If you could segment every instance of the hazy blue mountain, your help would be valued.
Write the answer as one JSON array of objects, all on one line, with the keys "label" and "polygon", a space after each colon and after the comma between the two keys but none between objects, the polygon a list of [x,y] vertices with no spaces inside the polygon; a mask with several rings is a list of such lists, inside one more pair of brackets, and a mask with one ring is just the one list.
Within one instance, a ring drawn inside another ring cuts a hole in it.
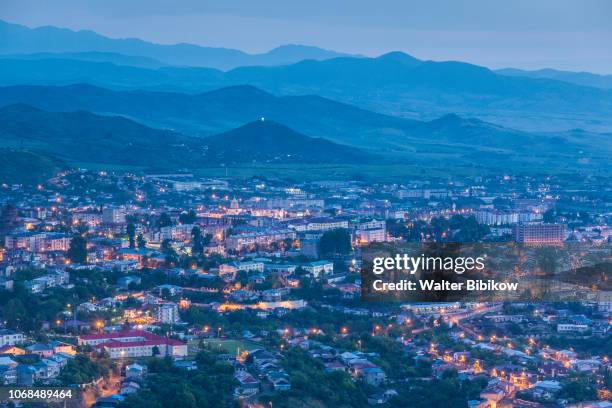
[{"label": "hazy blue mountain", "polygon": [[55,156],[69,163],[90,163],[163,169],[197,168],[224,163],[243,163],[281,161],[288,163],[352,163],[358,160],[369,160],[373,157],[354,148],[340,145],[326,140],[307,137],[275,122],[255,122],[226,133],[206,138],[189,137],[173,131],[150,128],[126,118],[115,116],[104,116],[85,111],[61,112],[49,112],[24,104],[14,104],[0,108],[0,139],[3,146],[19,146],[42,154]]},{"label": "hazy blue mountain", "polygon": [[199,156],[197,139],[192,139],[170,131],[153,129],[121,117],[100,116],[86,111],[64,112],[48,112],[23,104],[16,104],[0,108],[0,134],[3,143],[18,144],[30,149],[50,154],[68,162],[84,162],[131,165],[151,167],[168,165],[176,167],[185,160],[194,159]]},{"label": "hazy blue mountain", "polygon": [[557,80],[502,75],[485,68],[460,62],[443,62],[421,61],[405,54],[396,52],[376,58],[335,58],[323,61],[306,60],[294,64],[270,67],[255,66],[239,68],[226,72],[208,68],[185,68],[168,66],[152,69],[110,63],[68,59],[4,59],[0,65],[0,85],[27,84],[60,85],[84,82],[116,89],[142,89],[175,92],[199,93],[231,85],[250,84],[275,94],[294,95],[314,94],[390,115],[423,120],[431,120],[449,113],[455,113],[465,117],[474,117],[508,127],[536,131],[556,131],[579,128],[595,131],[610,131],[612,127],[612,90],[581,86]]},{"label": "hazy blue mountain", "polygon": [[238,50],[223,48],[205,47],[184,43],[172,45],[163,45],[132,38],[126,39],[112,39],[87,30],[77,31],[49,26],[32,29],[22,25],[13,24],[0,20],[0,54],[64,53],[74,53],[91,52],[114,53],[151,58],[170,65],[177,65],[211,67],[224,70],[239,66],[250,65],[266,65],[289,64],[305,59],[324,59],[339,56],[343,54],[314,47],[295,45],[282,46],[267,53],[257,54],[248,54]]},{"label": "hazy blue mountain", "polygon": [[[174,136],[178,133],[202,138],[233,129],[265,117],[265,123],[279,122],[308,137],[325,139],[364,150],[389,160],[429,166],[444,167],[456,164],[506,169],[515,168],[523,169],[544,166],[567,168],[598,167],[606,164],[612,151],[612,136],[581,131],[548,133],[533,133],[516,130],[474,119],[451,114],[429,121],[410,120],[378,114],[316,96],[292,96],[278,97],[251,86],[234,86],[196,95],[143,91],[115,91],[82,84],[62,87],[21,86],[0,88],[0,106],[22,102],[47,110],[62,111],[86,110],[107,115],[121,115],[155,127],[170,129],[166,133]],[[187,137],[189,148],[181,154],[193,165],[199,165],[200,155],[188,156],[204,145]],[[160,138],[147,135],[142,140],[151,137],[154,141]],[[159,150],[167,148],[164,144]]]},{"label": "hazy blue mountain", "polygon": [[214,89],[227,84],[223,72],[215,69],[165,66],[155,69],[148,69],[136,66],[79,59],[70,59],[60,58],[58,53],[58,57],[41,59],[0,56],[0,85],[29,84],[52,85],[65,85],[83,82],[116,89],[144,89],[168,91],[197,92]]},{"label": "hazy blue mountain", "polygon": [[534,78],[541,78],[558,80],[583,86],[587,86],[605,89],[612,89],[612,75],[602,75],[586,72],[579,72],[563,71],[552,69],[543,69],[531,71],[511,68],[495,70],[495,72],[499,74],[511,76],[518,76]]},{"label": "hazy blue mountain", "polygon": [[248,83],[269,91],[281,94],[316,94],[369,109],[393,115],[427,120],[450,113],[479,118],[510,127],[541,131],[562,130],[579,127],[609,131],[612,127],[612,91],[575,85],[562,81],[500,75],[486,68],[466,63],[451,61],[444,62],[420,61],[401,53],[392,53],[376,58],[339,58],[323,61],[302,61],[291,65],[275,67],[241,67],[226,73],[225,77],[232,83]]},{"label": "hazy blue mountain", "polygon": [[234,86],[199,94],[141,91],[115,91],[84,84],[56,87],[32,86],[17,86],[0,88],[0,106],[18,103],[25,103],[45,110],[64,111],[85,110],[103,114],[122,115],[152,126],[172,129],[195,136],[208,136],[229,130],[263,117],[282,123],[309,136],[326,138],[341,143],[365,147],[382,147],[381,141],[401,143],[406,129],[411,126],[411,121],[370,112],[348,105],[317,96],[296,96],[278,97],[251,86]]},{"label": "hazy blue mountain", "polygon": [[375,161],[375,157],[353,147],[345,146],[320,138],[314,138],[303,135],[277,122],[266,120],[258,120],[221,134],[202,139],[208,148],[208,156],[215,161],[229,164],[254,162],[267,163],[366,163]]},{"label": "hazy blue mountain", "polygon": [[96,62],[104,62],[113,64],[152,69],[156,69],[168,65],[152,58],[137,56],[131,56],[109,52],[102,52],[90,51],[88,52],[69,52],[59,53],[47,52],[27,54],[0,54],[0,59],[19,60],[32,60],[36,61],[52,59],[57,60],[70,60]]}]

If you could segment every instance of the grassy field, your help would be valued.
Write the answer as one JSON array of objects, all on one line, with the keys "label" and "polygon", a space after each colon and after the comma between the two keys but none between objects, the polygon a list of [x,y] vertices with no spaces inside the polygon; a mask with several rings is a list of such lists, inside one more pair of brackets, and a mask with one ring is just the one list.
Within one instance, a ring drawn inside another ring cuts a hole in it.
[{"label": "grassy field", "polygon": [[429,165],[415,164],[340,165],[258,165],[234,167],[215,167],[194,169],[193,173],[198,176],[205,177],[233,177],[242,178],[254,176],[261,176],[271,178],[292,179],[298,181],[333,180],[350,181],[399,182],[408,178],[445,178],[453,176],[502,175],[507,174],[524,175],[547,174],[551,175],[574,174],[588,174],[597,175],[605,174],[608,170],[601,166],[578,166],[570,167],[549,161],[522,164],[524,165],[510,168],[501,161],[497,166],[488,162],[486,167],[481,166],[453,165],[447,163],[443,166],[436,166],[435,162]]},{"label": "grassy field", "polygon": [[473,175],[482,173],[482,169],[470,168],[455,169],[451,171],[447,169],[425,168],[416,165],[380,164],[378,165],[267,165],[263,166],[259,165],[234,167],[229,168],[221,167],[202,168],[194,170],[194,174],[204,177],[243,177],[260,176],[274,178],[294,179],[300,181],[327,180],[396,181],[401,178],[427,175],[437,177],[443,177],[452,174],[458,174]]},{"label": "grassy field", "polygon": [[[381,182],[401,182],[408,179],[457,177],[468,176],[497,176],[506,174],[521,175],[557,175],[570,174],[593,175],[609,175],[609,169],[599,161],[582,165],[581,164],[564,162],[562,159],[550,160],[523,159],[520,165],[508,165],[507,161],[483,160],[479,165],[469,165],[432,156],[428,162],[409,162],[390,164],[386,163],[357,165],[353,164],[323,164],[319,165],[289,164],[250,164],[228,167],[213,167],[184,169],[198,177],[218,177],[247,178],[255,176],[281,179],[298,182],[327,180]],[[120,172],[149,173],[147,174],[170,172],[175,170],[155,170],[137,166],[84,162],[68,163],[75,167],[97,171],[102,170]]]}]

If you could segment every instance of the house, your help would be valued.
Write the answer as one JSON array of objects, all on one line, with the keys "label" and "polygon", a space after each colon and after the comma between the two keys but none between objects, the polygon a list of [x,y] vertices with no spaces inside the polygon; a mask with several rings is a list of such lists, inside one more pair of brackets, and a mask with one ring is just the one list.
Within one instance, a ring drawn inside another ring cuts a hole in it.
[{"label": "house", "polygon": [[367,383],[371,385],[377,386],[386,381],[386,376],[384,372],[381,368],[370,362],[364,359],[363,362],[357,362],[352,364],[349,371],[354,377],[358,377],[363,379]]},{"label": "house", "polygon": [[18,364],[12,357],[8,356],[1,356],[0,354],[0,366],[5,366],[16,367]]},{"label": "house", "polygon": [[497,403],[503,399],[506,395],[506,390],[498,384],[494,384],[489,386],[482,390],[480,394],[480,398],[486,401],[492,407],[496,407]]},{"label": "house", "polygon": [[61,367],[59,363],[51,359],[44,358],[39,362],[33,365],[37,371],[36,379],[41,380],[48,380],[56,378],[59,375]]},{"label": "house", "polygon": [[16,366],[4,365],[0,365],[0,384],[6,385],[13,384],[17,384],[17,373]]},{"label": "house", "polygon": [[36,343],[25,348],[30,354],[35,354],[41,357],[42,358],[46,358],[51,356],[55,353],[52,345],[40,343]]},{"label": "house", "polygon": [[273,354],[263,349],[257,349],[249,352],[249,356],[252,356],[253,362],[255,364],[261,364],[265,362],[276,362],[277,360],[276,356]]},{"label": "house", "polygon": [[159,336],[149,332],[141,330],[129,330],[115,333],[94,334],[79,336],[78,341],[78,345],[86,345],[105,350],[112,359],[123,358],[161,356],[159,357],[168,356],[176,358],[181,358],[187,356],[187,344],[179,340]]},{"label": "house", "polygon": [[589,330],[589,326],[586,324],[576,324],[567,323],[563,324],[558,324],[557,327],[557,332],[560,333],[583,333]]},{"label": "house", "polygon": [[18,355],[22,355],[26,354],[26,351],[22,348],[16,346],[6,345],[1,347],[0,348],[0,354]]},{"label": "house", "polygon": [[274,376],[271,378],[269,378],[271,383],[273,386],[275,391],[287,391],[291,389],[291,384],[289,380],[284,376]]},{"label": "house", "polygon": [[126,366],[125,371],[125,377],[128,378],[143,378],[146,376],[147,370],[147,366],[135,363],[134,363]]},{"label": "house", "polygon": [[391,389],[389,389],[381,393],[374,394],[368,397],[368,403],[371,405],[378,405],[387,403],[390,399],[398,394],[395,390]]},{"label": "house", "polygon": [[302,269],[310,274],[313,278],[318,279],[324,275],[333,274],[334,266],[332,262],[323,260],[319,260],[321,261],[317,261],[304,264],[301,265]]},{"label": "house", "polygon": [[246,371],[237,371],[234,376],[240,385],[238,386],[244,390],[254,390],[259,391],[260,387],[260,381],[258,380]]},{"label": "house", "polygon": [[552,400],[555,396],[562,388],[561,384],[557,381],[551,380],[544,381],[538,381],[531,390],[533,396],[537,398],[548,400]]},{"label": "house", "polygon": [[139,391],[141,387],[140,386],[137,382],[128,380],[129,381],[124,381],[121,385],[120,394],[122,395],[126,395],[135,393]]},{"label": "house", "polygon": [[61,368],[65,367],[69,361],[73,358],[74,358],[74,355],[68,354],[61,352],[59,352],[48,358],[48,359],[57,363],[60,367]]},{"label": "house", "polygon": [[263,262],[248,261],[243,261],[241,262],[233,262],[225,264],[221,264],[219,267],[219,274],[223,275],[227,274],[234,275],[239,271],[243,271],[248,272],[253,271],[263,273],[265,268]]},{"label": "house", "polygon": [[70,355],[74,355],[76,354],[76,350],[74,346],[70,344],[63,342],[53,340],[48,343],[47,343],[49,347],[52,347],[54,353],[64,353]]},{"label": "house", "polygon": [[24,335],[13,330],[7,329],[0,329],[0,347],[4,346],[9,345],[13,346],[24,342]]}]

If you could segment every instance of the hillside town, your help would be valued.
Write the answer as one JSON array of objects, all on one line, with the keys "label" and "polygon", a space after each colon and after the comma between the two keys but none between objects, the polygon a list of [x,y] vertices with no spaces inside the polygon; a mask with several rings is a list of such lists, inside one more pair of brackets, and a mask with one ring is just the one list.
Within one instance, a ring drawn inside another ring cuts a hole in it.
[{"label": "hillside town", "polygon": [[[595,296],[567,302],[522,301],[504,302],[361,303],[362,251],[380,243],[409,242],[513,242],[536,246],[559,246],[574,242],[598,252],[612,243],[611,190],[605,178],[561,176],[477,176],[439,179],[425,176],[394,183],[325,180],[293,181],[283,178],[205,178],[190,174],[139,174],[71,169],[38,186],[0,185],[0,383],[9,386],[65,386],[79,391],[78,407],[156,407],[169,398],[178,406],[292,407],[297,406],[463,407],[476,408],[529,407],[612,408],[612,289],[605,287]],[[602,261],[606,283],[610,276],[609,257]]]}]

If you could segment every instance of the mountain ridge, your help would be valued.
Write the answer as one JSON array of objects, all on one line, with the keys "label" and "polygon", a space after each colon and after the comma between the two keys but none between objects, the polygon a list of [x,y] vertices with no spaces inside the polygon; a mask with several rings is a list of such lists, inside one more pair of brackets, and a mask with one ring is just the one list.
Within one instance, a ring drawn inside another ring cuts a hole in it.
[{"label": "mountain ridge", "polygon": [[225,70],[244,65],[274,65],[291,63],[304,59],[321,59],[349,55],[313,46],[291,44],[281,45],[265,53],[251,54],[238,50],[222,47],[207,47],[183,42],[169,45],[150,42],[135,38],[110,38],[90,30],[72,30],[49,25],[33,28],[0,20],[0,54],[28,54],[45,52],[58,53],[90,52],[94,51],[152,58],[169,65],[199,66]]},{"label": "mountain ridge", "polygon": [[320,163],[367,163],[375,161],[375,156],[363,152],[356,148],[338,144],[326,139],[309,137],[299,133],[278,122],[262,119],[254,121],[220,134],[204,138],[203,140],[213,156],[225,163],[248,162],[273,163],[296,162],[309,164]]},{"label": "mountain ridge", "polygon": [[167,92],[200,93],[234,85],[249,84],[272,93],[285,96],[316,95],[357,106],[364,109],[389,115],[422,120],[431,120],[448,113],[456,113],[462,116],[475,117],[502,125],[532,131],[560,131],[573,128],[584,128],[590,131],[610,131],[612,127],[612,90],[577,85],[552,79],[502,75],[483,67],[456,61],[421,61],[406,54],[397,52],[374,58],[339,57],[321,61],[305,60],[290,65],[241,67],[225,72],[210,68],[164,66],[154,69],[85,60],[55,59],[19,59],[3,57],[0,64],[0,85],[6,86],[23,84],[46,85],[65,85],[83,82],[117,90],[143,90]]},{"label": "mountain ridge", "polygon": [[82,110],[67,112],[50,112],[22,103],[0,106],[0,139],[5,146],[19,146],[51,156],[68,163],[89,163],[162,169],[201,168],[224,163],[265,163],[277,161],[279,157],[286,163],[354,163],[358,161],[370,161],[375,157],[352,147],[344,146],[324,139],[308,137],[276,122],[252,122],[227,132],[206,138],[189,136],[169,130],[155,129],[121,116],[105,116]]},{"label": "mountain ridge", "polygon": [[496,69],[495,72],[503,75],[514,76],[520,76],[534,78],[552,79],[578,85],[606,89],[612,89],[612,75],[599,74],[583,71],[578,71],[580,72],[559,70],[548,68],[533,70],[527,70],[512,68]]}]

